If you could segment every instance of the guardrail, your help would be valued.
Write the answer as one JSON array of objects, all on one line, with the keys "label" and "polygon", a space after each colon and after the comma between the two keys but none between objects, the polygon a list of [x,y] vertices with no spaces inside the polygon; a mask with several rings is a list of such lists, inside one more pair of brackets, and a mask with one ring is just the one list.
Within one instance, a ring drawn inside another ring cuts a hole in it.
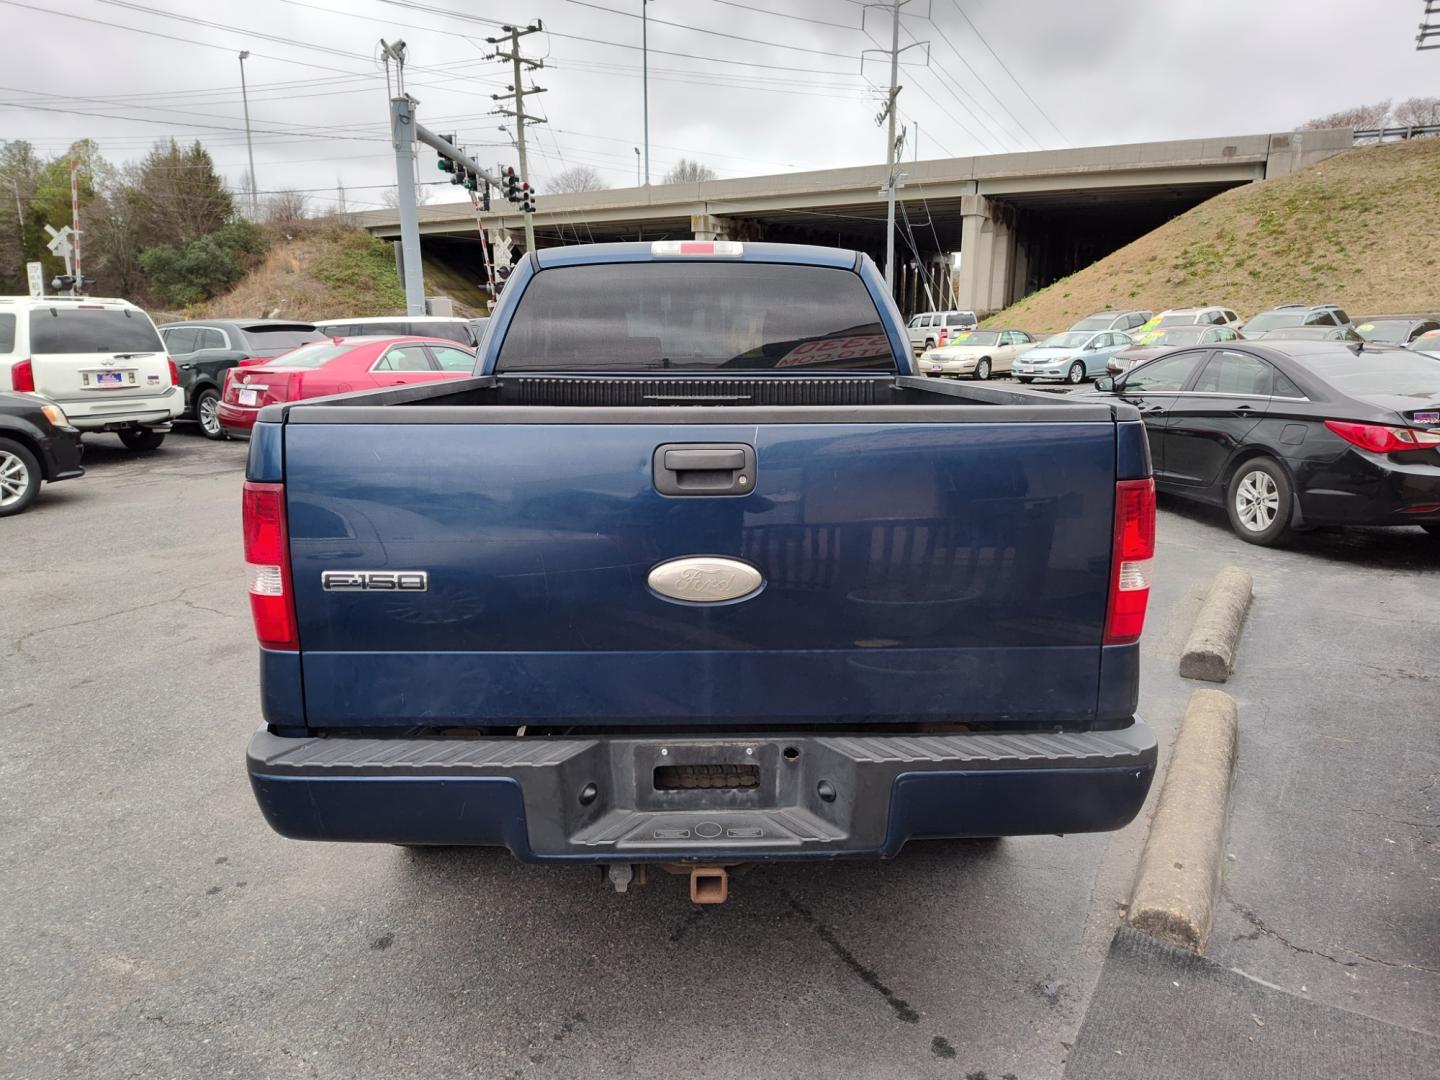
[{"label": "guardrail", "polygon": [[1433,135],[1440,135],[1440,124],[1401,126],[1354,130],[1354,139],[1358,142],[1366,139],[1381,142],[1391,139],[1407,140],[1412,138]]}]

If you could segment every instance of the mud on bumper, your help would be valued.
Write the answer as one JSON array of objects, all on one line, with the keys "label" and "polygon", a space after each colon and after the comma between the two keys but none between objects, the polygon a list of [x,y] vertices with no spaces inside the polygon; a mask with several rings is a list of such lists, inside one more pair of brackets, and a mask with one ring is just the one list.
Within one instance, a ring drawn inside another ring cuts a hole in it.
[{"label": "mud on bumper", "polygon": [[250,780],[263,814],[277,832],[295,839],[507,847],[524,861],[716,861],[891,856],[910,839],[1108,831],[1123,827],[1139,813],[1156,769],[1156,741],[1149,727],[1138,720],[1126,729],[1098,732],[886,736],[527,738],[435,738],[279,737],[262,728],[247,751]]}]

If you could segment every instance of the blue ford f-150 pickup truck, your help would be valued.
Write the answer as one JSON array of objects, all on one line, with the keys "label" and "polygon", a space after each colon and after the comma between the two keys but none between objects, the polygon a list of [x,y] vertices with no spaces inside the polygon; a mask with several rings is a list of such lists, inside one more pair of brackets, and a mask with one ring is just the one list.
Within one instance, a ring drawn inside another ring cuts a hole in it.
[{"label": "blue ford f-150 pickup truck", "polygon": [[503,845],[524,860],[608,863],[617,886],[647,862],[693,865],[692,896],[723,896],[723,866],[754,860],[892,856],[910,839],[1116,830],[1138,813],[1155,771],[1156,739],[1136,715],[1140,636],[1154,545],[1154,491],[1144,429],[1133,406],[914,377],[904,324],[872,262],[847,250],[718,241],[580,246],[534,252],[518,265],[496,309],[472,379],[266,407],[253,432],[244,496],[245,551],[261,662],[264,723],[248,747],[249,778],[267,821],[289,838],[425,845]]}]

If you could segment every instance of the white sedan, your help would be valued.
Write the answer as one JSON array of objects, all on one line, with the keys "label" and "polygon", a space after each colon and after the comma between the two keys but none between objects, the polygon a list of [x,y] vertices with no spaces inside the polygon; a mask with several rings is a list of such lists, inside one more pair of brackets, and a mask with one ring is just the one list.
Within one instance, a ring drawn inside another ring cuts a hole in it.
[{"label": "white sedan", "polygon": [[959,378],[968,377],[980,380],[988,379],[993,373],[1010,373],[1015,357],[1035,345],[1035,339],[1023,330],[972,330],[961,332],[950,338],[945,346],[927,350],[919,359],[919,371],[926,376]]}]

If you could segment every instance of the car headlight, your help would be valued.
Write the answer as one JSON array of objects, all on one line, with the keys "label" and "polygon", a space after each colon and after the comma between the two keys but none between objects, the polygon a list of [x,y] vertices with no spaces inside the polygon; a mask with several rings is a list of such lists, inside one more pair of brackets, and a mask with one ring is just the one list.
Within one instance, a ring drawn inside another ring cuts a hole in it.
[{"label": "car headlight", "polygon": [[41,408],[42,413],[53,426],[60,427],[65,427],[69,426],[68,418],[64,412],[58,405],[50,404],[44,404]]}]

